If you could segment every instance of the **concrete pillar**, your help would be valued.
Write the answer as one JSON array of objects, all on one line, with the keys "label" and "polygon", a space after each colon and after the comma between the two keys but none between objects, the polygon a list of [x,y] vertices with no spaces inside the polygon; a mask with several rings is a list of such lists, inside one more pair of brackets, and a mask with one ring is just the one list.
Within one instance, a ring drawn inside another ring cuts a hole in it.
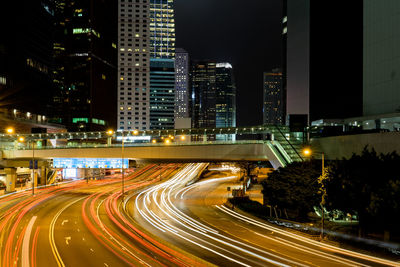
[{"label": "concrete pillar", "polygon": [[107,140],[107,146],[111,146],[112,144],[112,137],[108,137]]},{"label": "concrete pillar", "polygon": [[4,168],[4,170],[6,174],[6,192],[13,192],[15,191],[15,187],[17,175],[16,172],[16,168]]},{"label": "concrete pillar", "polygon": [[45,185],[46,183],[47,176],[48,170],[45,166],[41,166],[43,167],[40,167],[40,179],[38,185]]}]

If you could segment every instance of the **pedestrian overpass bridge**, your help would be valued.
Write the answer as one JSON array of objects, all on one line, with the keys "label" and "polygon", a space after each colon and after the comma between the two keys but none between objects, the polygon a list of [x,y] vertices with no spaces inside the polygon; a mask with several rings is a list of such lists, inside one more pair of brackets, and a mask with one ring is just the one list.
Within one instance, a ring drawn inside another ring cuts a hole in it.
[{"label": "pedestrian overpass bridge", "polygon": [[[52,182],[57,168],[71,168],[64,165],[56,166],[55,162],[72,159],[81,162],[75,167],[85,172],[94,168],[101,169],[112,167],[104,164],[105,160],[120,161],[113,168],[127,168],[127,160],[144,161],[211,162],[236,161],[269,161],[275,169],[286,165],[294,161],[303,161],[300,152],[301,143],[297,137],[291,134],[286,126],[264,125],[255,127],[218,128],[161,130],[139,131],[75,132],[24,134],[0,134],[0,175],[4,178],[6,186],[6,192],[13,192],[15,188],[18,167],[36,169],[32,170],[31,179],[35,186]],[[91,169],[90,165],[85,165],[81,163],[97,161],[102,163]]]},{"label": "pedestrian overpass bridge", "polygon": [[[21,164],[22,161],[26,160],[25,166],[32,157],[43,160],[59,158],[114,158],[119,159],[123,158],[132,160],[157,161],[193,162],[206,161],[270,161],[274,168],[279,168],[293,161],[293,160],[280,144],[278,141],[263,141],[254,140],[250,141],[219,141],[193,142],[162,144],[125,144],[122,148],[122,144],[104,145],[95,144],[91,145],[37,148],[35,150],[29,149],[17,149],[3,150],[2,156],[3,162],[10,166]],[[19,162],[13,164],[12,162]]]},{"label": "pedestrian overpass bridge", "polygon": [[136,130],[126,131],[45,133],[31,134],[0,134],[0,141],[2,145],[0,166],[13,166],[12,162],[18,161],[18,164],[33,157],[37,159],[72,158],[122,158],[138,160],[201,161],[270,161],[275,169],[295,161],[303,160],[299,152],[300,143],[289,131],[288,127],[272,125],[263,125],[254,127],[209,128],[195,129],[177,129],[140,131]]}]

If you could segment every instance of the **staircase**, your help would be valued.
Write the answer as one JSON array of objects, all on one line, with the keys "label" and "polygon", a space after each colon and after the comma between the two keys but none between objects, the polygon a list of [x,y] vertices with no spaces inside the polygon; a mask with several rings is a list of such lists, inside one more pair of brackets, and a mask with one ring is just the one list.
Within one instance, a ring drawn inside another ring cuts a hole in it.
[{"label": "staircase", "polygon": [[57,175],[57,172],[54,170],[50,170],[52,171],[48,172],[47,177],[47,185],[53,184]]},{"label": "staircase", "polygon": [[274,137],[274,141],[278,142],[272,142],[276,150],[280,151],[279,152],[285,160],[287,164],[288,164],[294,161],[304,161],[301,154],[302,144],[302,140],[297,139],[290,134],[289,127],[285,126],[275,126],[271,128],[271,132]]}]

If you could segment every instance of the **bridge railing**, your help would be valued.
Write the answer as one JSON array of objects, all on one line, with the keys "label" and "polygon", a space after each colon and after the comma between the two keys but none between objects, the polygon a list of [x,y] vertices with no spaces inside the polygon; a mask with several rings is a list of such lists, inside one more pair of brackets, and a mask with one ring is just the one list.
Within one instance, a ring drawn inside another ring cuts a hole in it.
[{"label": "bridge railing", "polygon": [[[266,142],[262,140],[241,140],[239,141],[201,141],[179,142],[173,142],[168,144],[162,143],[125,143],[123,147],[158,147],[181,146],[190,146],[213,145],[229,145],[252,144],[263,144]],[[71,144],[65,145],[47,146],[35,147],[35,150],[65,149],[95,148],[122,148],[122,143],[114,144],[108,144],[110,145],[105,144],[89,143],[85,144],[84,142],[80,144]],[[3,150],[32,150],[31,146],[9,146],[7,147],[3,147]]]}]

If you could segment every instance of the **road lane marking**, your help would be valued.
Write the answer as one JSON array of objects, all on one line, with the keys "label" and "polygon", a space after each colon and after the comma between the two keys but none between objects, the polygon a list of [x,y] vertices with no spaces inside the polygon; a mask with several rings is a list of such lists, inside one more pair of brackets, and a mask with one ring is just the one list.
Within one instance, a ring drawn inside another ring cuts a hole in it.
[{"label": "road lane marking", "polygon": [[68,220],[63,220],[61,224],[63,227],[64,225],[64,223],[68,222]]},{"label": "road lane marking", "polygon": [[65,237],[66,244],[69,245],[69,241],[71,240],[71,237]]},{"label": "road lane marking", "polygon": [[87,196],[80,198],[72,202],[71,202],[65,206],[60,210],[58,212],[53,218],[53,219],[50,224],[49,231],[49,240],[52,251],[58,266],[61,267],[65,267],[65,265],[61,258],[61,257],[56,246],[54,236],[54,230],[55,224],[59,216],[69,207],[85,198]]},{"label": "road lane marking", "polygon": [[30,267],[30,263],[29,258],[30,258],[29,251],[30,238],[33,226],[37,218],[37,216],[33,216],[30,220],[24,235],[22,249],[22,260],[21,258],[22,263],[22,267]]}]

